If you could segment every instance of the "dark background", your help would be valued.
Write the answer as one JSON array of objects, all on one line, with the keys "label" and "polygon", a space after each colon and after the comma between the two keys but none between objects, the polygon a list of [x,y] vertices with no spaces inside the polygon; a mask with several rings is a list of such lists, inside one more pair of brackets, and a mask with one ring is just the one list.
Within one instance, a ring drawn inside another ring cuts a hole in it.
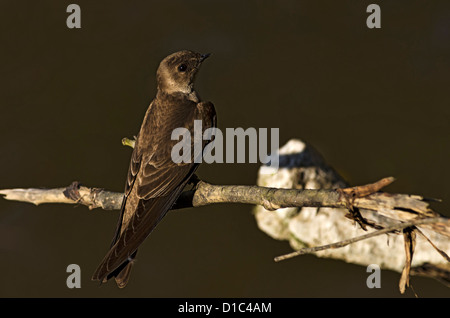
[{"label": "dark background", "polygon": [[[160,59],[181,48],[214,53],[201,69],[196,86],[203,99],[213,101],[218,113],[219,127],[280,127],[280,145],[292,138],[300,138],[313,144],[352,185],[365,184],[387,176],[398,178],[386,191],[417,194],[444,199],[435,209],[449,216],[450,104],[449,92],[450,58],[450,3],[446,1],[376,1],[381,7],[382,29],[372,30],[366,27],[368,1],[76,1],[81,7],[81,29],[67,29],[66,24],[68,1],[0,1],[0,188],[66,186],[76,179],[86,185],[118,191],[123,190],[131,149],[123,147],[120,141],[137,133],[147,107],[155,93],[155,72]],[[399,272],[382,271],[382,289],[373,290],[366,287],[367,268],[307,255],[279,263],[273,263],[273,257],[291,251],[287,243],[273,240],[257,228],[250,206],[228,204],[170,212],[142,247],[129,286],[120,291],[112,281],[100,288],[90,277],[108,249],[119,213],[58,204],[37,206],[0,199],[0,297],[381,297],[398,297]],[[200,166],[199,177],[218,184],[255,184],[258,164],[214,164]],[[419,297],[450,297],[450,290],[432,279],[413,277],[412,284]],[[66,267],[73,263],[81,265],[82,289],[71,290],[66,287]],[[413,297],[409,289],[403,297]]]}]

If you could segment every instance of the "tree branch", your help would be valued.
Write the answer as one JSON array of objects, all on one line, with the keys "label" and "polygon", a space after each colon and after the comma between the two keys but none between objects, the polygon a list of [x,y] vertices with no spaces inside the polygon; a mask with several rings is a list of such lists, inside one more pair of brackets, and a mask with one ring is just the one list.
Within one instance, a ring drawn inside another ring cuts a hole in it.
[{"label": "tree branch", "polygon": [[[324,190],[305,190],[283,189],[255,186],[233,185],[215,185],[199,180],[194,190],[184,191],[172,209],[178,209],[192,207],[197,207],[220,203],[237,203],[259,205],[263,206],[268,210],[274,210],[289,207],[326,207],[345,208],[348,204],[341,191],[348,192],[373,186],[373,192],[390,183],[393,178],[385,178],[373,184],[346,189]],[[5,199],[26,202],[37,205],[48,203],[78,204],[87,206],[91,209],[100,208],[107,210],[116,210],[120,209],[124,193],[113,192],[98,188],[85,187],[76,181],[67,187],[48,189],[41,188],[15,189],[8,189],[0,190]],[[378,205],[391,206],[397,201],[404,201],[403,195],[391,196],[380,193],[361,201],[355,198],[354,206],[369,209],[376,209]],[[427,205],[423,205],[422,198],[418,197],[407,201],[405,207],[424,214],[428,213]]]},{"label": "tree branch", "polygon": [[[214,185],[200,180],[194,189],[183,192],[179,199],[172,209],[178,209],[192,207],[197,207],[220,203],[236,203],[260,205],[269,210],[291,207],[323,207],[346,208],[348,204],[346,197],[342,196],[342,193],[359,192],[359,189],[364,189],[363,197],[354,197],[353,206],[376,211],[380,209],[409,209],[425,216],[436,216],[428,207],[428,203],[421,197],[401,194],[375,193],[374,192],[391,183],[394,178],[385,178],[372,184],[357,187],[329,190],[311,190],[281,189],[257,186],[231,185]],[[100,208],[107,210],[115,210],[120,209],[123,197],[123,193],[108,191],[101,188],[92,188],[84,186],[76,181],[67,187],[50,189],[40,188],[31,188],[25,189],[21,188],[0,190],[0,194],[4,195],[4,199],[26,202],[37,205],[48,203],[78,204],[87,206],[91,209]],[[367,191],[369,186],[373,191]]]},{"label": "tree branch", "polygon": [[[433,277],[445,283],[450,282],[450,267],[447,254],[443,250],[450,250],[450,220],[429,208],[429,200],[417,195],[401,194],[391,194],[378,191],[394,181],[393,177],[383,179],[371,184],[349,188],[346,183],[322,158],[313,148],[297,140],[293,140],[279,150],[280,160],[280,168],[276,170],[262,165],[258,177],[258,185],[253,186],[235,185],[215,185],[198,179],[193,188],[182,193],[171,210],[223,203],[235,203],[256,205],[255,218],[261,230],[276,239],[288,240],[293,248],[300,251],[277,257],[276,261],[307,253],[313,253],[321,257],[331,257],[362,265],[377,263],[382,267],[404,273],[407,266],[406,276],[402,278],[408,282],[410,267],[411,273]],[[82,185],[77,181],[66,187],[51,189],[10,189],[0,190],[5,199],[32,203],[36,205],[47,203],[57,203],[85,205],[91,209],[120,210],[124,193],[110,191],[100,188],[90,188]],[[421,237],[417,244],[413,263],[412,254],[405,264],[404,257],[405,243],[395,237],[389,239],[390,252],[386,252],[380,234],[397,233],[404,229],[417,230]],[[343,215],[361,224],[360,228],[352,228]],[[122,144],[134,147],[134,140],[124,139]],[[375,228],[373,232],[365,232],[365,225]],[[419,228],[428,231],[426,236]]]},{"label": "tree branch", "polygon": [[[258,205],[262,206],[269,211],[285,208],[317,207],[348,208],[348,197],[341,193],[352,193],[352,207],[377,212],[398,221],[408,221],[418,217],[436,217],[441,216],[430,209],[428,203],[423,197],[415,195],[395,194],[376,192],[393,181],[393,178],[384,178],[374,183],[356,187],[340,189],[299,190],[295,189],[284,189],[256,186],[232,185],[215,185],[199,180],[194,189],[183,192],[172,208],[172,210],[193,207],[197,207],[221,203],[236,203]],[[76,181],[67,187],[48,189],[41,188],[15,189],[8,189],[0,190],[5,199],[31,203],[37,205],[48,203],[58,203],[86,205],[89,209],[100,208],[106,210],[117,210],[121,208],[123,193],[109,191],[101,188],[92,188],[84,186]],[[427,226],[450,238],[450,224],[437,222]]]}]

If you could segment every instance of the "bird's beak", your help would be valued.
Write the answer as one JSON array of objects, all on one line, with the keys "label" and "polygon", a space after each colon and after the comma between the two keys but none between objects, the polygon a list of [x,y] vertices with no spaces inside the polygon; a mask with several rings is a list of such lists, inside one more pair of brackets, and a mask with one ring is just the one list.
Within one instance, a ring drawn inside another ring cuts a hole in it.
[{"label": "bird's beak", "polygon": [[205,53],[207,54],[202,54],[200,60],[200,62],[202,62],[212,54],[210,53]]}]

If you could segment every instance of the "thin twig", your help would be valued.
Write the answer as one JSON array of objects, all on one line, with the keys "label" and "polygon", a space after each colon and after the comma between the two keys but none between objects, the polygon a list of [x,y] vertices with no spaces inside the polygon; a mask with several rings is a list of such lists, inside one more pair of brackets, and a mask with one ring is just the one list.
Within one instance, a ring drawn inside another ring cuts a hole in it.
[{"label": "thin twig", "polygon": [[422,231],[417,228],[414,230],[421,235],[438,253],[445,259],[448,261],[446,262],[450,262],[450,257],[443,251],[436,246]]},{"label": "thin twig", "polygon": [[402,229],[417,225],[429,224],[439,222],[450,224],[450,220],[445,218],[438,217],[432,218],[418,219],[414,221],[407,222],[396,225],[390,226],[383,229],[374,231],[370,233],[352,238],[338,242],[330,244],[314,247],[308,248],[304,248],[297,251],[276,257],[273,259],[277,262],[295,257],[300,255],[309,254],[328,249],[334,249],[343,247],[356,242],[380,235],[388,233],[402,230]]}]

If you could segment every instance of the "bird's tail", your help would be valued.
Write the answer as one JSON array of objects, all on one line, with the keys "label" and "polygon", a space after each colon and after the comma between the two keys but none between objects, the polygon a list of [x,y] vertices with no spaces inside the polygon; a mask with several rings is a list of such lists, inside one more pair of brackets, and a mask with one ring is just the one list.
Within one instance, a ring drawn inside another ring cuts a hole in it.
[{"label": "bird's tail", "polygon": [[130,257],[115,270],[108,275],[104,280],[103,282],[105,282],[110,279],[114,277],[116,283],[119,288],[124,288],[127,284],[129,280],[131,272],[131,270],[133,266],[136,261],[136,257],[137,249]]},{"label": "bird's tail", "polygon": [[117,239],[114,239],[114,244],[104,258],[93,275],[92,280],[98,280],[103,283],[114,277],[119,287],[123,288],[127,283],[131,270],[132,264],[139,246],[154,229],[174,203],[180,194],[189,179],[191,175],[189,175],[177,188],[168,195],[149,199],[140,199],[132,217]]},{"label": "bird's tail", "polygon": [[132,267],[135,261],[134,257],[132,260],[128,262],[122,270],[122,271],[119,272],[115,278],[116,283],[119,288],[124,288],[127,284],[129,280]]}]

